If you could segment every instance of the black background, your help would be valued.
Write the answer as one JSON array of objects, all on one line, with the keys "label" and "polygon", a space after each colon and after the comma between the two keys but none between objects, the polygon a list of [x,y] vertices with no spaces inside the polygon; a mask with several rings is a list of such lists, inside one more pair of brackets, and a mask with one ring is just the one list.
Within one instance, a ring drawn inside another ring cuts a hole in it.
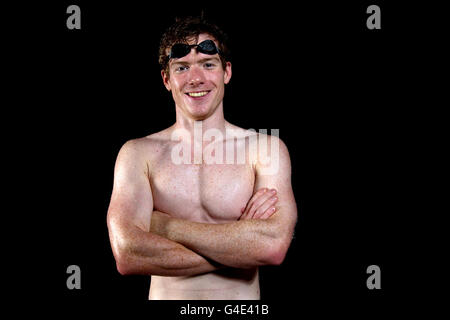
[{"label": "black background", "polygon": [[[20,165],[25,177],[13,187],[23,195],[16,200],[17,207],[32,208],[26,215],[18,215],[30,239],[18,255],[27,262],[16,264],[31,289],[17,286],[18,294],[61,303],[70,311],[91,302],[144,301],[148,296],[149,278],[141,276],[120,276],[116,270],[107,234],[106,215],[112,188],[114,163],[118,151],[125,141],[164,129],[173,123],[175,114],[172,98],[162,84],[157,58],[159,37],[176,16],[204,14],[224,28],[231,37],[233,77],[226,89],[224,107],[226,119],[235,125],[256,129],[278,129],[290,152],[293,170],[292,180],[299,211],[295,238],[282,266],[261,268],[262,299],[287,312],[311,309],[317,312],[343,310],[347,312],[363,309],[370,313],[387,309],[411,291],[408,269],[415,262],[410,253],[417,248],[408,227],[413,218],[405,190],[417,179],[411,159],[411,145],[419,140],[420,130],[412,103],[420,104],[422,98],[416,79],[419,73],[426,73],[434,60],[429,56],[436,41],[428,32],[439,27],[422,19],[439,10],[431,7],[418,7],[406,2],[363,1],[350,3],[345,1],[228,3],[202,4],[166,2],[82,1],[77,0],[17,5],[14,9],[15,17],[9,25],[10,55],[6,61],[13,70],[9,77],[11,104],[17,126],[8,134],[22,142],[9,152],[9,159]],[[82,269],[82,290],[68,290],[66,268],[74,263]],[[374,3],[381,7],[381,30],[368,30],[366,7]],[[81,7],[81,30],[68,30],[66,9],[72,3]],[[368,290],[366,268],[373,263],[381,268],[381,290]]]}]

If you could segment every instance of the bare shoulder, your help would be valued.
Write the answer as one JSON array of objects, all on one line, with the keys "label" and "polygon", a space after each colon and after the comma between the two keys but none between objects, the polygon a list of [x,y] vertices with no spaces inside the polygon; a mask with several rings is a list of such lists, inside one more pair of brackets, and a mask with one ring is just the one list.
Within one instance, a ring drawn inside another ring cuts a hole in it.
[{"label": "bare shoulder", "polygon": [[256,138],[257,134],[255,130],[247,129],[242,128],[237,126],[230,123],[227,123],[226,129],[226,133],[228,138],[237,138],[238,140],[243,139],[247,139]]},{"label": "bare shoulder", "polygon": [[288,149],[286,145],[278,135],[277,131],[274,133],[270,134],[258,132],[253,140],[252,154],[254,163],[258,173],[262,175],[277,175],[281,173],[290,175],[291,167],[290,157]]},{"label": "bare shoulder", "polygon": [[146,165],[151,162],[165,149],[166,149],[171,141],[170,139],[170,135],[167,128],[165,130],[155,133],[149,135],[144,137],[139,138],[131,139],[125,142],[121,148],[118,155],[118,161],[122,161],[131,162],[135,164],[144,164]]},{"label": "bare shoulder", "polygon": [[269,135],[266,130],[262,130],[244,129],[228,123],[227,131],[227,135],[232,138],[237,138],[238,141],[245,142],[246,147],[248,150],[249,158],[255,169],[261,173],[272,174],[278,172],[278,168],[282,166],[284,170],[290,170],[290,158],[288,149],[286,145],[279,137],[279,130],[271,130]]},{"label": "bare shoulder", "polygon": [[270,130],[270,136],[267,132],[267,130],[263,130],[245,129],[228,123],[227,130],[227,134],[232,137],[235,137],[239,139],[247,139],[252,147],[265,144],[270,150],[271,145],[273,145],[277,148],[279,147],[283,150],[279,150],[287,155],[288,155],[287,145],[279,138],[279,130]]}]

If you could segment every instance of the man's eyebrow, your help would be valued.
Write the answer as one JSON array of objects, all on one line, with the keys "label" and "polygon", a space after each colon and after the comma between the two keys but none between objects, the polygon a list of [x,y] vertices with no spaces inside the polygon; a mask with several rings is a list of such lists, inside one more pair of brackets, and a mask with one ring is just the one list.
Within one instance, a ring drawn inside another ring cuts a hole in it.
[{"label": "man's eyebrow", "polygon": [[217,57],[208,57],[206,58],[201,59],[197,62],[200,63],[204,63],[210,61],[220,62],[220,59]]},{"label": "man's eyebrow", "polygon": [[175,61],[171,63],[172,67],[174,65],[189,65],[189,62],[185,61]]},{"label": "man's eyebrow", "polygon": [[[217,57],[207,57],[202,59],[201,59],[197,61],[197,63],[202,64],[206,62],[214,62],[219,63],[220,61],[221,60]],[[188,66],[191,64],[187,61],[173,61],[171,65],[172,66],[178,66],[176,65],[184,66]]]}]

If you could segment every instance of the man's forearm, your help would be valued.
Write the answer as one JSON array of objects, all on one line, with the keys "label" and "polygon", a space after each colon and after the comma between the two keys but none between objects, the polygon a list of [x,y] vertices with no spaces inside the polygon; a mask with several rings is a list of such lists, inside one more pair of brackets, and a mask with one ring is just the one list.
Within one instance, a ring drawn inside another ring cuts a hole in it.
[{"label": "man's forearm", "polygon": [[144,231],[137,227],[133,227],[133,229],[125,232],[132,233],[132,237],[123,237],[127,240],[117,240],[114,250],[119,271],[123,274],[157,275],[164,276],[190,276],[210,272],[222,267],[187,248],[180,244],[152,233]]},{"label": "man's forearm", "polygon": [[199,223],[180,219],[172,218],[154,211],[153,218],[158,222],[151,226],[151,230],[164,237],[177,242],[198,253],[227,266],[239,268],[247,268],[260,265],[275,264],[281,258],[278,255],[284,256],[284,252],[280,252],[280,247],[281,243],[278,235],[282,232],[289,233],[289,230],[280,230],[281,225],[273,219],[261,220],[246,220],[223,224],[213,224]]}]

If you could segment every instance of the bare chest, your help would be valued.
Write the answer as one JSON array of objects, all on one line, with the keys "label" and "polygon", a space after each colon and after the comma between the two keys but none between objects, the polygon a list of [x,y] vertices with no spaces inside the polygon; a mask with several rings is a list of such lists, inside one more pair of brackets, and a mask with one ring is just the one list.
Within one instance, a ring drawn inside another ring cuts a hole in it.
[{"label": "bare chest", "polygon": [[155,209],[169,214],[174,217],[203,222],[224,222],[237,219],[241,214],[240,209],[244,207],[253,193],[255,176],[252,166],[248,164],[205,164],[201,165],[187,164],[174,164],[168,159],[161,159],[152,169],[150,181],[152,189],[153,200]]}]

